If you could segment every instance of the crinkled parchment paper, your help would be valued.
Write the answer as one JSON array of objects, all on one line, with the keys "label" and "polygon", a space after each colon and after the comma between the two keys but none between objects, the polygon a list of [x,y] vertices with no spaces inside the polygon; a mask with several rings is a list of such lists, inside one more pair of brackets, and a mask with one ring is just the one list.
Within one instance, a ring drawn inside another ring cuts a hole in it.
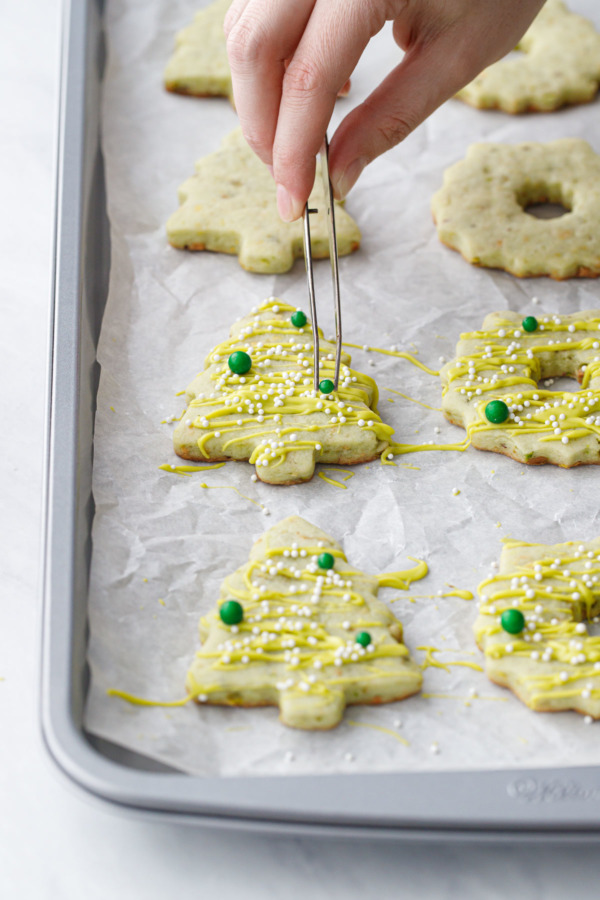
[{"label": "crinkled parchment paper", "polygon": [[[279,724],[276,710],[135,707],[105,694],[112,687],[162,701],[183,697],[186,669],[199,644],[196,622],[214,604],[221,578],[246,560],[252,541],[279,518],[298,512],[342,542],[351,564],[376,574],[409,566],[408,556],[426,558],[431,574],[408,594],[387,589],[380,593],[404,624],[407,644],[419,662],[426,644],[441,648],[440,661],[482,662],[471,633],[477,603],[436,596],[450,586],[473,591],[500,554],[502,536],[544,542],[591,538],[600,532],[598,469],[527,468],[502,456],[481,452],[424,452],[396,458],[397,466],[359,465],[344,491],[315,477],[310,484],[273,488],[250,480],[253,469],[244,462],[183,478],[158,469],[163,462],[176,463],[165,418],[182,410],[182,399],[175,396],[201,368],[207,351],[226,336],[233,320],[270,294],[307,308],[303,263],[282,277],[252,275],[242,270],[234,256],[176,251],[167,245],[164,224],[177,203],[176,187],[193,172],[194,159],[217,148],[221,137],[238,124],[227,99],[201,100],[166,94],[160,81],[176,30],[191,20],[200,0],[111,0],[107,5],[108,56],[103,121],[112,245],[110,292],[98,354],[102,368],[96,424],[94,486],[96,505],[90,608],[92,678],[85,725],[90,732],[194,774],[253,774],[464,769],[597,763],[598,725],[587,726],[578,714],[537,715],[471,667],[425,668],[423,695],[382,708],[350,707],[343,724],[331,733],[300,733]],[[445,169],[475,141],[548,140],[563,136],[584,136],[600,151],[599,102],[551,114],[517,117],[478,111],[451,100],[401,145],[370,166],[346,203],[364,233],[361,251],[340,261],[345,340],[412,351],[435,369],[441,356],[450,357],[460,332],[477,328],[487,312],[511,308],[529,314],[599,307],[599,284],[589,279],[558,284],[547,279],[518,280],[504,273],[475,269],[438,242],[428,205]],[[438,408],[440,382],[401,360],[356,349],[352,363],[376,378],[381,390],[380,412],[402,442],[461,441],[465,433],[445,422],[442,415],[387,391],[390,387]],[[354,76],[351,96],[337,104],[336,123],[400,58],[388,27],[371,43]],[[317,265],[317,296],[326,333],[331,329],[330,271],[326,262]],[[600,12],[591,0],[571,4],[600,24]],[[389,729],[408,741],[407,745],[368,725]],[[269,514],[231,490],[231,486],[269,509]]]}]

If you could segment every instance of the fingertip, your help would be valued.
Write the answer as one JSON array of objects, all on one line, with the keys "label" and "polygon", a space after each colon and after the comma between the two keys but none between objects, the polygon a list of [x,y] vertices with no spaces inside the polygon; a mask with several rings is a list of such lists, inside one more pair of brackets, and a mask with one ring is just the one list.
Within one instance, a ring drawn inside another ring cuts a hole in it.
[{"label": "fingertip", "polygon": [[277,184],[277,204],[280,217],[285,222],[289,223],[295,221],[303,214],[304,203],[294,196],[281,184]]},{"label": "fingertip", "polygon": [[347,195],[357,181],[369,161],[364,157],[359,157],[348,164],[345,168],[340,171],[334,171],[332,174],[332,185],[335,197],[339,200],[343,200]]}]

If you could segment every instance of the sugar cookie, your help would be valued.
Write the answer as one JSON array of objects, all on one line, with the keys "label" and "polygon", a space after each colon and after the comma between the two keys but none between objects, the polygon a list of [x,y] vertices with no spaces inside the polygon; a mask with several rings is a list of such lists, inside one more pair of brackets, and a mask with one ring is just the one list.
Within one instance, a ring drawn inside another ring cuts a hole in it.
[{"label": "sugar cookie", "polygon": [[477,642],[485,654],[486,673],[492,681],[509,688],[530,708],[537,711],[573,710],[600,719],[600,638],[589,635],[585,620],[597,622],[600,612],[600,537],[587,542],[570,542],[554,545],[530,544],[506,540],[501,556],[499,573],[479,585],[480,611],[474,627]]},{"label": "sugar cookie", "polygon": [[370,377],[350,368],[351,357],[343,351],[338,391],[333,391],[334,356],[335,346],[320,335],[321,371],[320,391],[315,394],[313,387],[313,354],[312,329],[304,314],[298,319],[294,307],[272,297],[233,325],[230,338],[217,346],[206,359],[205,368],[186,390],[188,407],[175,430],[173,438],[176,453],[186,459],[214,461],[228,459],[249,460],[261,480],[273,484],[291,484],[310,480],[317,462],[351,464],[373,460],[385,450],[394,429],[383,423],[375,409],[378,397],[377,386]]},{"label": "sugar cookie", "polygon": [[[167,220],[168,241],[176,248],[192,250],[209,250],[238,255],[240,264],[247,270],[260,273],[280,273],[290,270],[295,258],[303,256],[303,224],[301,220],[286,224],[280,219],[277,209],[275,183],[267,168],[250,149],[238,127],[224,139],[220,150],[196,162],[196,174],[181,185],[179,192],[180,208]],[[311,241],[313,258],[326,258],[330,253],[322,178],[317,177],[308,203],[320,211],[311,217]],[[341,257],[358,249],[361,235],[358,227],[339,202],[335,201],[338,253]]]},{"label": "sugar cookie", "polygon": [[477,108],[498,108],[509,113],[520,113],[530,111],[552,111],[565,105],[584,103],[592,100],[596,95],[600,82],[600,35],[590,21],[571,12],[561,0],[547,0],[540,12],[517,46],[524,53],[521,58],[498,61],[487,68],[455,96]]},{"label": "sugar cookie", "polygon": [[[449,421],[465,428],[473,446],[507,455],[523,463],[535,464],[550,463],[563,467],[600,463],[600,309],[560,316],[523,317],[513,312],[492,313],[486,317],[480,331],[462,334],[456,350],[456,357],[444,366],[440,373],[443,384],[442,407]],[[553,391],[538,386],[539,381],[561,376],[577,377],[583,383],[580,391]]]},{"label": "sugar cookie", "polygon": [[271,705],[279,706],[283,724],[300,729],[331,729],[341,721],[346,704],[376,704],[400,700],[419,691],[423,676],[402,641],[402,625],[377,597],[380,581],[349,566],[339,544],[324,532],[297,516],[291,516],[271,528],[253,545],[248,562],[224,580],[217,609],[200,621],[201,646],[187,676],[187,691],[200,703],[247,707]]},{"label": "sugar cookie", "polygon": [[164,75],[165,86],[169,91],[197,96],[226,96],[233,102],[231,74],[226,49],[226,41],[223,28],[226,13],[232,0],[217,0],[197,13],[192,23],[177,33],[175,50],[167,65]]},{"label": "sugar cookie", "polygon": [[[549,143],[495,144],[475,144],[469,148],[466,158],[446,169],[443,187],[433,196],[432,209],[440,240],[460,252],[467,261],[480,266],[500,268],[520,277],[548,275],[556,279],[597,276],[600,272],[600,158],[584,140],[564,138]],[[570,211],[558,218],[541,219],[524,212],[529,205],[543,202],[561,204]]]}]

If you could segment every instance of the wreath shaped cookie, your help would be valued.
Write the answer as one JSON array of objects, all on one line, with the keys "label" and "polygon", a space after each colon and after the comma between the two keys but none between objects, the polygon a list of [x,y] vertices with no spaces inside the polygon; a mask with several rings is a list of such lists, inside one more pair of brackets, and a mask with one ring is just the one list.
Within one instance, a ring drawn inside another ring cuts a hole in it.
[{"label": "wreath shaped cookie", "polygon": [[[475,265],[503,269],[519,277],[547,275],[558,280],[575,277],[597,277],[600,273],[600,158],[585,140],[566,138],[547,143],[497,144],[475,144],[470,147],[465,158],[445,171],[443,187],[433,196],[432,209],[440,240]],[[540,219],[525,212],[529,205],[544,202],[561,204],[570,211],[558,218]]]},{"label": "wreath shaped cookie", "polygon": [[[584,464],[600,464],[600,309],[562,316],[527,317],[522,320],[515,312],[493,313],[487,316],[480,331],[462,334],[456,350],[456,358],[445,365],[440,373],[443,383],[442,408],[449,421],[465,428],[472,446],[506,455],[522,463],[537,464],[551,463],[566,468]],[[581,391],[553,391],[538,386],[539,381],[562,376],[578,378],[583,386]]]},{"label": "wreath shaped cookie", "polygon": [[600,611],[600,537],[585,543],[568,542],[556,545],[529,544],[506,540],[501,556],[499,574],[485,581],[479,586],[480,608],[474,627],[476,641],[485,654],[486,673],[493,682],[508,687],[528,706],[537,711],[574,710],[595,719],[600,718],[600,637],[589,634],[584,620],[598,622]]},{"label": "wreath shaped cookie", "polygon": [[[340,545],[324,532],[298,516],[291,516],[271,528],[253,545],[248,562],[223,581],[218,607],[200,621],[201,646],[187,674],[187,694],[201,703],[247,707],[279,705],[281,722],[291,727],[306,729],[329,729],[340,723],[346,704],[376,704],[400,700],[419,691],[423,676],[404,645],[402,625],[377,597],[378,589],[391,578],[370,576],[349,566]],[[421,561],[413,580],[427,574],[427,565]]]},{"label": "wreath shaped cookie", "polygon": [[584,103],[593,100],[600,84],[600,35],[588,20],[571,12],[561,0],[547,0],[540,12],[517,46],[517,50],[524,51],[522,58],[499,61],[487,68],[455,96],[477,108],[498,108],[509,113],[520,113],[530,111],[551,111],[568,104]]}]

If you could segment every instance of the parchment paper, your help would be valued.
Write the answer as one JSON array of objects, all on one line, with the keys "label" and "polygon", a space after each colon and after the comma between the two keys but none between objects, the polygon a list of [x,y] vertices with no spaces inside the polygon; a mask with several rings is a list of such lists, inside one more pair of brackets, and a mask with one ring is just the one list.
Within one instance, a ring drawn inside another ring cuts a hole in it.
[{"label": "parchment paper", "polygon": [[[421,662],[425,643],[443,649],[439,660],[482,662],[471,633],[477,602],[434,596],[449,585],[474,591],[500,553],[502,536],[544,542],[591,538],[599,533],[598,469],[528,468],[501,456],[477,451],[415,454],[398,458],[396,468],[375,463],[356,467],[345,491],[315,478],[305,486],[271,487],[249,481],[254,468],[243,462],[184,478],[159,470],[160,463],[176,463],[166,416],[180,413],[183,399],[174,397],[201,368],[207,351],[226,336],[233,320],[270,294],[308,308],[303,262],[285,276],[248,275],[233,256],[181,252],[167,246],[164,223],[177,204],[176,187],[193,172],[194,159],[214,150],[238,121],[227,99],[200,100],[166,94],[160,81],[176,30],[190,21],[201,0],[111,0],[107,5],[108,64],[104,95],[103,128],[112,239],[110,292],[98,351],[102,370],[96,419],[94,493],[97,506],[89,615],[91,681],[85,722],[89,731],[190,773],[234,775],[464,769],[598,763],[598,725],[587,726],[579,714],[537,715],[471,667],[425,668],[423,696],[379,708],[351,707],[341,727],[329,733],[303,733],[282,727],[273,708],[252,711],[188,706],[175,709],[135,707],[105,694],[112,687],[162,701],[183,697],[186,668],[198,647],[197,620],[213,606],[223,576],[246,561],[252,541],[281,517],[298,512],[342,542],[350,563],[374,574],[406,567],[409,556],[426,558],[431,574],[408,594],[387,589],[381,593],[404,624],[407,645]],[[475,141],[549,140],[562,136],[584,136],[600,152],[599,102],[546,115],[511,116],[475,110],[451,100],[401,145],[370,166],[346,203],[364,233],[361,251],[340,261],[345,340],[418,352],[419,358],[435,368],[441,356],[451,358],[459,333],[477,328],[487,312],[511,308],[528,315],[599,307],[597,281],[518,280],[504,273],[475,269],[438,242],[428,205],[445,169]],[[446,423],[442,415],[385,390],[392,387],[437,408],[440,402],[440,382],[403,361],[357,350],[352,364],[378,379],[382,414],[402,442],[461,441],[465,432]],[[401,57],[388,28],[371,43],[354,76],[351,97],[338,103],[335,122],[366,95]],[[332,322],[329,264],[317,264],[317,296],[326,334]],[[600,24],[598,5],[580,0],[571,5]],[[231,486],[269,509],[270,515],[232,491]]]}]

